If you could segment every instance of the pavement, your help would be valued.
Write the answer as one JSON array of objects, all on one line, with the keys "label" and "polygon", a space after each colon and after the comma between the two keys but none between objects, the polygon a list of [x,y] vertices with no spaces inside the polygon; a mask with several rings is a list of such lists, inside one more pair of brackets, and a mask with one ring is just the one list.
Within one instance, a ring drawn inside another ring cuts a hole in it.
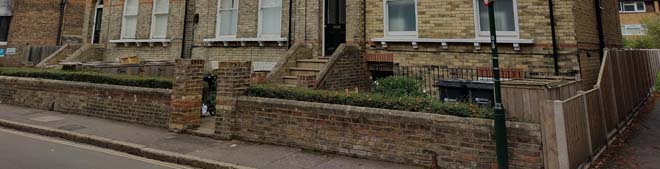
[{"label": "pavement", "polygon": [[3,120],[66,131],[105,138],[143,146],[148,149],[160,150],[182,154],[192,158],[198,158],[202,160],[211,160],[228,163],[247,168],[282,169],[343,169],[347,168],[364,169],[398,169],[419,168],[419,167],[386,162],[317,152],[306,151],[296,148],[246,142],[233,140],[229,141],[216,140],[209,138],[169,132],[165,129],[146,126],[92,117],[26,108],[8,105],[0,104],[0,119]]},{"label": "pavement", "polygon": [[189,167],[167,163],[135,156],[124,153],[114,151],[52,138],[0,128],[0,153],[0,165],[4,169],[107,169],[129,168],[150,169],[193,169]]},{"label": "pavement", "polygon": [[611,147],[604,153],[604,157],[599,160],[594,168],[617,169],[660,169],[660,99],[656,99],[651,110],[647,112],[641,112],[628,128],[622,132],[620,139],[615,140]]}]

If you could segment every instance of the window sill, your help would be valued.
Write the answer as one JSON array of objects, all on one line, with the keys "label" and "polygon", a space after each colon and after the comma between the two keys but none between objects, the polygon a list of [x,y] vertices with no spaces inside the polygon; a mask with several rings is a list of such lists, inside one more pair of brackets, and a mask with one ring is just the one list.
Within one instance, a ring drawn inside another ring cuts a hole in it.
[{"label": "window sill", "polygon": [[113,44],[125,44],[123,45],[127,47],[130,46],[132,44],[134,44],[139,47],[140,46],[144,45],[142,44],[147,44],[151,47],[155,46],[155,45],[160,43],[163,47],[168,47],[170,42],[171,44],[171,40],[167,39],[121,39],[119,40],[110,40],[109,42]]},{"label": "window sill", "polygon": [[[490,44],[490,39],[486,38],[464,39],[445,39],[423,38],[397,38],[388,37],[384,38],[375,38],[371,40],[375,42],[380,42],[383,47],[387,48],[387,42],[398,43],[411,43],[413,48],[418,48],[418,43],[441,43],[443,49],[448,49],[448,43],[472,43],[475,47],[475,49],[479,50],[482,44]],[[498,39],[498,44],[512,44],[515,50],[520,50],[520,44],[533,44],[535,40],[531,39],[509,39],[505,38],[503,39]]]},{"label": "window sill", "polygon": [[259,43],[259,46],[264,46],[264,43],[271,42],[275,42],[280,46],[284,46],[284,42],[285,44],[287,40],[286,38],[268,37],[261,37],[257,38],[222,38],[206,39],[202,40],[208,45],[206,46],[211,46],[215,43],[223,43],[224,46],[229,46],[229,43],[234,42],[239,42],[242,46],[246,46],[246,43],[251,42],[255,42]]},{"label": "window sill", "polygon": [[622,11],[619,11],[619,13],[626,14],[643,13],[646,13],[648,11],[624,11],[626,12]]},{"label": "window sill", "polygon": [[8,43],[6,42],[0,42],[0,46],[7,46]]}]

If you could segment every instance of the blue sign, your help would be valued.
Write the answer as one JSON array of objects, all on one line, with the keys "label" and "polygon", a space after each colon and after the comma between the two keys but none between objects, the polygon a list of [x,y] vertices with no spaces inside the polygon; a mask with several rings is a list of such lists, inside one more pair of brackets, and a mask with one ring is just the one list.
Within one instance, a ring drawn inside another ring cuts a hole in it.
[{"label": "blue sign", "polygon": [[0,49],[0,57],[4,57],[5,55],[5,50],[4,49]]}]

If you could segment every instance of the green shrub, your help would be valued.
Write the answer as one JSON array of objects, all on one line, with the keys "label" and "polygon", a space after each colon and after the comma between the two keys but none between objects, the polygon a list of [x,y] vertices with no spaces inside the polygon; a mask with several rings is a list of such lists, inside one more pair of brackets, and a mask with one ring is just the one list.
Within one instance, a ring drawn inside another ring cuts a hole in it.
[{"label": "green shrub", "polygon": [[388,77],[377,81],[372,85],[373,93],[376,93],[388,96],[397,97],[425,97],[429,96],[422,90],[422,82],[419,80],[407,77]]},{"label": "green shrub", "polygon": [[397,110],[406,111],[421,112],[450,115],[466,117],[491,118],[492,112],[490,109],[474,105],[463,103],[444,103],[428,97],[394,97],[376,93],[371,94],[367,93],[362,93],[334,91],[316,90],[297,88],[280,87],[273,85],[254,85],[249,88],[247,92],[248,96],[271,98],[312,102],[347,105]]},{"label": "green shrub", "polygon": [[152,88],[172,88],[173,83],[171,79],[151,77],[148,77],[125,75],[110,74],[94,72],[82,72],[66,71],[54,69],[19,68],[9,67],[0,67],[0,76],[9,76],[22,77],[37,78],[59,80],[96,83],[116,85],[129,86]]}]

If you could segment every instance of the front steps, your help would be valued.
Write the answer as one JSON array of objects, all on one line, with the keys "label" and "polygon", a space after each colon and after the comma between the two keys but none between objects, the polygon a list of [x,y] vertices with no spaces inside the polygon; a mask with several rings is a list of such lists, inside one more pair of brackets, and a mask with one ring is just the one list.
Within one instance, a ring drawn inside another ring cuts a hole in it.
[{"label": "front steps", "polygon": [[298,86],[299,82],[299,76],[319,76],[322,69],[326,66],[328,62],[328,58],[324,58],[304,59],[296,60],[295,67],[291,67],[287,68],[287,72],[283,77],[283,85],[286,86],[293,87]]}]

